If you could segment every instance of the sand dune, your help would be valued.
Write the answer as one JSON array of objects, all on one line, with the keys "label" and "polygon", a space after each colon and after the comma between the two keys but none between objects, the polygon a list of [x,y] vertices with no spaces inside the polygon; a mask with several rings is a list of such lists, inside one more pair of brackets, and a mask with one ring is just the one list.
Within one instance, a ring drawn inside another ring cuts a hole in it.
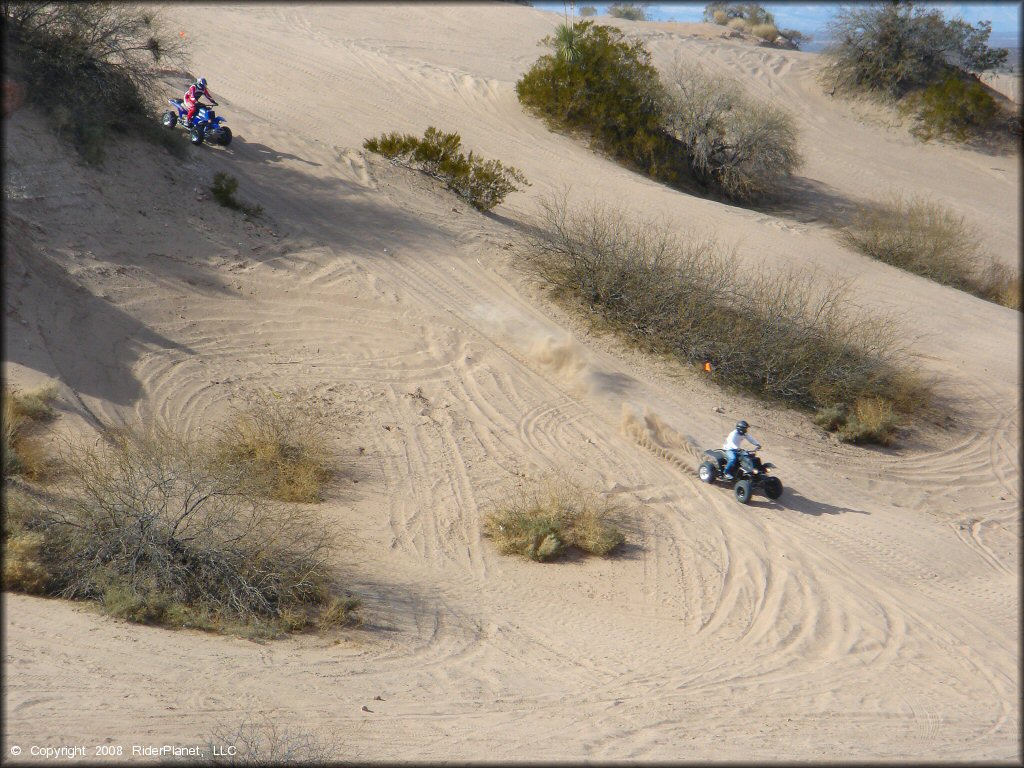
[{"label": "sand dune", "polygon": [[[193,73],[205,75],[237,137],[229,149],[202,147],[183,162],[133,141],[119,144],[102,171],[80,167],[31,112],[20,110],[5,123],[5,376],[25,386],[49,379],[60,383],[63,432],[86,432],[101,423],[159,414],[188,430],[202,428],[252,389],[304,390],[332,415],[333,448],[350,472],[332,488],[322,513],[346,534],[343,571],[366,605],[367,627],[332,638],[306,636],[266,643],[125,624],[78,605],[5,594],[5,752],[17,745],[203,743],[217,725],[255,714],[338,737],[341,760],[585,760],[1019,760],[1019,314],[869,260],[837,244],[828,223],[835,212],[893,190],[932,195],[978,225],[992,254],[1014,264],[1019,252],[1019,159],[917,141],[824,94],[814,80],[814,56],[716,36],[703,25],[622,24],[645,41],[659,67],[679,56],[695,60],[792,109],[800,123],[806,162],[786,211],[757,211],[688,196],[633,174],[521,111],[513,87],[561,16],[518,5],[356,4],[167,5],[164,11],[193,43]],[[717,235],[749,263],[795,266],[854,278],[861,302],[900,313],[901,330],[959,409],[948,431],[922,425],[899,450],[864,449],[838,443],[795,414],[722,392],[694,373],[623,348],[552,304],[518,272],[510,242],[545,194],[569,187],[572,200],[613,202],[677,228]],[[484,506],[523,477],[562,471],[630,504],[624,554],[544,565],[499,556],[480,531]],[[425,178],[362,153],[362,139],[390,130],[420,132],[429,125],[460,132],[467,147],[522,169],[533,184],[484,217]],[[725,489],[701,485],[693,472],[699,448],[719,445],[737,418],[746,418],[787,486],[782,499],[739,506]],[[239,178],[239,197],[266,210],[255,224],[203,198],[216,170]],[[186,83],[168,75],[168,95]]]}]

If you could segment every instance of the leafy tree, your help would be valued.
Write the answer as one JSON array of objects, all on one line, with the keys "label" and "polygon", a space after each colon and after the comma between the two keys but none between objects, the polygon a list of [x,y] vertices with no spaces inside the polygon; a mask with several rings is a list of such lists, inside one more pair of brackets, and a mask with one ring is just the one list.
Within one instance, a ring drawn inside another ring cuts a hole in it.
[{"label": "leafy tree", "polygon": [[592,6],[582,6],[579,11],[581,17],[587,17],[597,15],[597,11],[596,7]]},{"label": "leafy tree", "polygon": [[608,15],[617,18],[636,21],[643,21],[647,20],[647,15],[646,11],[649,4],[645,2],[635,3],[616,2],[609,5],[607,11]]}]

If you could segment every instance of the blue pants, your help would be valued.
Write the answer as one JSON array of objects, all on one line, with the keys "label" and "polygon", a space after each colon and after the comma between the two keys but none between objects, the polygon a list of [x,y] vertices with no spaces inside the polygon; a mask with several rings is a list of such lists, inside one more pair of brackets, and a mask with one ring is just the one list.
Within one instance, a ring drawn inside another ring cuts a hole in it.
[{"label": "blue pants", "polygon": [[725,452],[727,458],[727,462],[724,471],[725,474],[731,474],[735,468],[737,463],[738,457],[737,451],[733,449],[726,449]]}]

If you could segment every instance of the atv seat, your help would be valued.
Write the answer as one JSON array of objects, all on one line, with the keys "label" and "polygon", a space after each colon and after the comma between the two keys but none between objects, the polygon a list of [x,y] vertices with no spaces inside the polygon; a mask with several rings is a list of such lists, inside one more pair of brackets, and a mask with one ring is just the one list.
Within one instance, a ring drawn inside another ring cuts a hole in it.
[{"label": "atv seat", "polygon": [[179,98],[172,98],[174,99],[169,99],[170,102],[179,105],[179,106],[183,104],[183,99]]}]

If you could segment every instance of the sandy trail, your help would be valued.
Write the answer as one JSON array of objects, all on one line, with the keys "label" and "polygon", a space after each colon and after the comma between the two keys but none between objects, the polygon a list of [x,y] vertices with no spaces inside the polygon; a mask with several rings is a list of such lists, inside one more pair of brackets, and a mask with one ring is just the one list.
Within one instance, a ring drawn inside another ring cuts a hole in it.
[{"label": "sandy trail", "polygon": [[[1010,263],[1018,252],[1018,160],[916,143],[895,129],[865,123],[813,85],[810,57],[629,23],[664,65],[677,54],[694,57],[789,105],[800,118],[807,154],[800,210],[755,212],[683,195],[622,170],[521,112],[513,88],[560,17],[521,6],[168,6],[194,43],[195,72],[205,74],[237,134],[230,150],[203,149],[180,167],[140,150],[112,159],[102,175],[72,165],[24,112],[10,120],[4,186],[13,236],[5,247],[8,370],[17,382],[57,377],[72,425],[158,414],[197,430],[223,414],[232,397],[254,388],[308,391],[336,422],[335,448],[350,473],[321,509],[351,540],[342,558],[350,585],[365,598],[368,627],[340,638],[301,637],[269,644],[121,624],[78,606],[6,594],[6,743],[201,743],[217,724],[260,713],[341,739],[339,759],[574,760],[1013,760],[1019,751],[1019,314],[858,257],[833,241],[828,213],[891,188],[933,194],[982,227],[990,250]],[[540,197],[569,183],[576,198],[618,202],[679,227],[720,232],[751,262],[790,264],[856,277],[865,302],[902,311],[906,332],[962,413],[951,432],[922,431],[900,451],[863,450],[825,439],[800,416],[724,394],[693,375],[624,350],[548,303],[515,269],[509,223],[529,218]],[[480,532],[484,505],[525,474],[564,471],[632,504],[623,556],[544,566],[498,556]],[[389,130],[419,132],[429,125],[460,132],[467,147],[521,168],[534,185],[484,217],[420,178],[361,153],[362,139]],[[778,504],[759,497],[747,508],[695,478],[693,446],[715,446],[738,417],[748,418],[787,486]],[[250,224],[192,193],[221,169],[240,179],[239,196],[267,209],[262,223]]]}]

